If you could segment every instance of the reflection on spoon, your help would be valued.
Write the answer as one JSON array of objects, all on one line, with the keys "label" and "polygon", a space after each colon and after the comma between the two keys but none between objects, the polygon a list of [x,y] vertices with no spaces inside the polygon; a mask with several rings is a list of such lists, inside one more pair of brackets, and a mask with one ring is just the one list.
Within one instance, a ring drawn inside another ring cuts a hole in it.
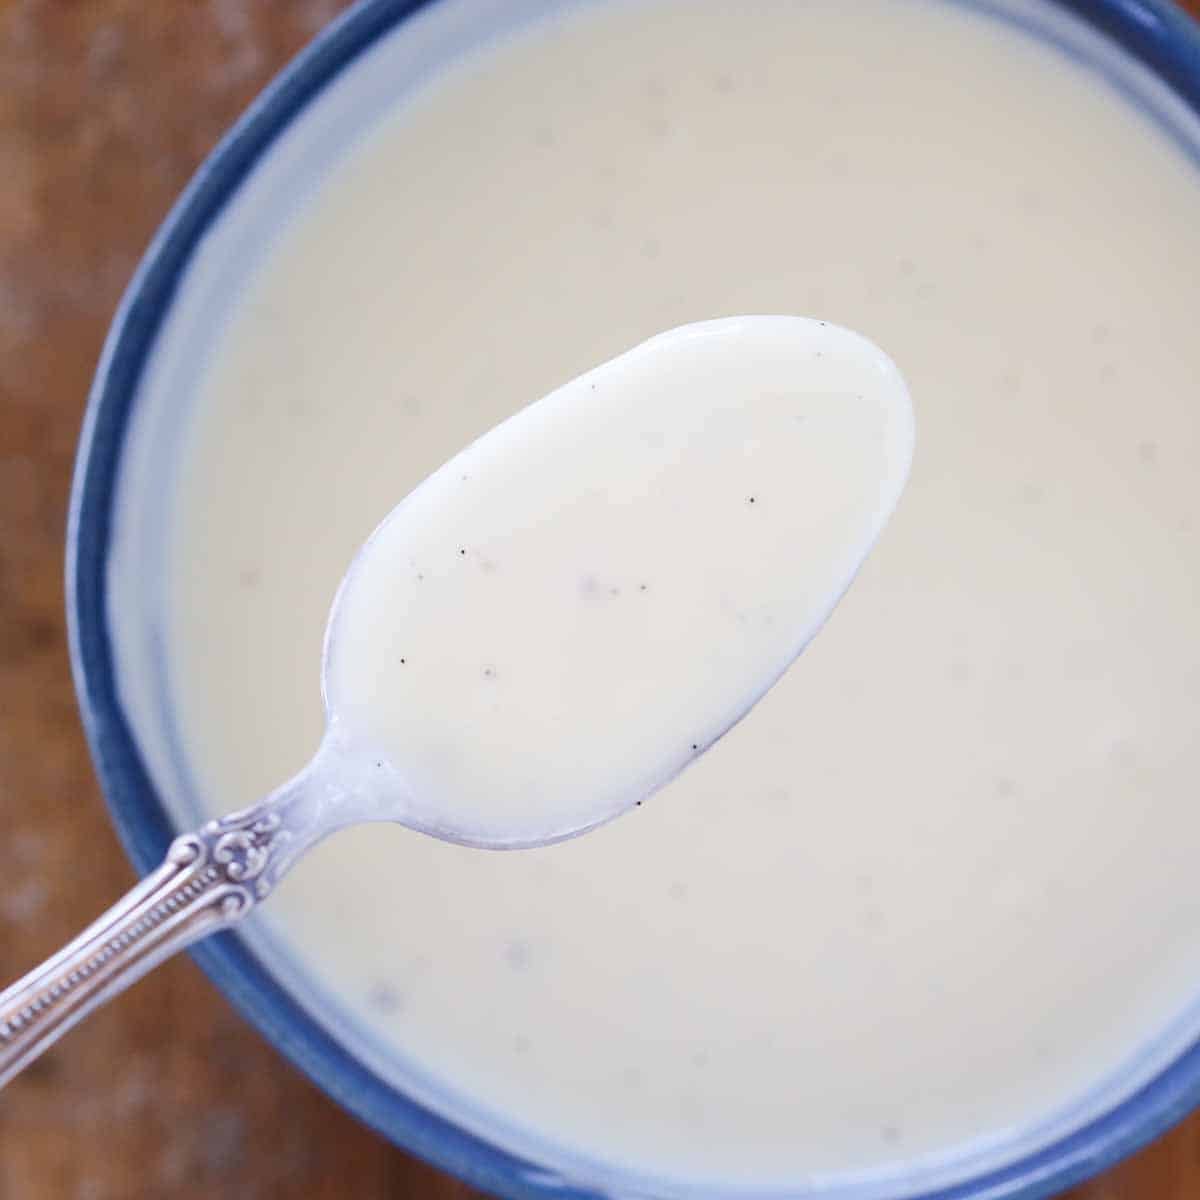
[{"label": "reflection on spoon", "polygon": [[823,322],[776,315],[711,321],[670,331],[579,377],[493,429],[429,477],[394,509],[357,554],[334,602],[326,636],[323,677],[328,731],[307,769],[258,805],[175,840],[162,867],[62,952],[0,995],[0,1084],[84,1015],[174,951],[243,917],[308,847],[333,831],[363,821],[388,819],[469,846],[509,848],[549,843],[585,831],[642,802],[695,760],[749,710],[812,639],[846,589],[898,501],[912,459],[913,417],[905,385],[891,361],[863,337]]}]

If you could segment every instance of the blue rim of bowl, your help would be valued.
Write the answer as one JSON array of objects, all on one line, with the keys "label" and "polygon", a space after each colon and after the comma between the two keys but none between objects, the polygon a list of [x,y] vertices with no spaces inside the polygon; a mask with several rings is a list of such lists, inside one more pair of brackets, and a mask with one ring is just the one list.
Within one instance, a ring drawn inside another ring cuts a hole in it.
[{"label": "blue rim of bowl", "polygon": [[[127,421],[148,354],[199,239],[264,152],[298,113],[352,61],[413,13],[437,0],[360,0],[305,48],[258,97],[202,165],[154,237],[117,310],[99,362],[82,429],[74,475],[67,534],[67,604],[72,666],[87,739],[114,823],[132,863],[144,873],[158,866],[175,834],[144,765],[117,694],[107,620],[106,572],[113,493]],[[603,1200],[600,1192],[571,1186],[539,1164],[504,1151],[411,1101],[353,1057],[287,993],[241,940],[226,932],[191,950],[203,970],[259,1032],[340,1105],[395,1143],[478,1187],[515,1200],[552,1196],[565,1200]],[[1197,1041],[1152,1080],[1109,1112],[1031,1155],[968,1181],[924,1195],[920,1200],[1041,1200],[1097,1173],[1153,1140],[1200,1104],[1200,1046]],[[1200,26],[1168,0],[1053,0],[1132,52],[1200,114]]]}]

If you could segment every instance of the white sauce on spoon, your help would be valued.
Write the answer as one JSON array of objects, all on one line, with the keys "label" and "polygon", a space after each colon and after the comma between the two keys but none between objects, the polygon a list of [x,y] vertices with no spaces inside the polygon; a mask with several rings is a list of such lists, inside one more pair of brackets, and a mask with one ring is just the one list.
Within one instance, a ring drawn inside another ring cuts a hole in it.
[{"label": "white sauce on spoon", "polygon": [[887,356],[859,335],[812,319],[774,316],[733,318],[685,326],[657,337],[570,382],[490,431],[424,481],[386,519],[360,552],[335,602],[326,645],[325,692],[332,739],[344,750],[388,764],[387,787],[404,793],[403,810],[386,815],[453,841],[490,846],[532,845],[576,834],[620,813],[673,778],[744,715],[813,637],[853,578],[898,500],[912,460],[913,418],[905,383]]}]

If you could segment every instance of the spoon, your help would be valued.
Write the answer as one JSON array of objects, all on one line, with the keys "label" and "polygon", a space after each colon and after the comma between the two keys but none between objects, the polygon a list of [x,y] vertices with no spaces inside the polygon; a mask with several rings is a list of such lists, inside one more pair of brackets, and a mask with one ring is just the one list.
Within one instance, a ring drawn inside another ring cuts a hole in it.
[{"label": "spoon", "polygon": [[685,326],[659,336],[579,377],[500,424],[437,470],[394,508],[357,553],[334,600],[325,635],[322,682],[328,726],[310,765],[264,800],[174,839],[162,865],[61,951],[0,994],[0,1086],[91,1011],[176,951],[245,917],[309,848],[338,829],[364,821],[393,821],[465,846],[507,849],[547,844],[584,832],[641,803],[703,754],[755,704],[811,640],[851,582],[900,498],[912,458],[913,416],[904,382],[887,356],[859,335],[817,320],[776,316],[732,318]]}]

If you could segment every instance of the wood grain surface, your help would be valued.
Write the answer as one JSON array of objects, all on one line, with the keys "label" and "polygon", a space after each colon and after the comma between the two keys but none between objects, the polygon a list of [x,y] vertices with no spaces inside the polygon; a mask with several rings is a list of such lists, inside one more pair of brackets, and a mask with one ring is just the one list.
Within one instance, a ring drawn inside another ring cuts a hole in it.
[{"label": "wood grain surface", "polygon": [[[0,977],[13,977],[55,949],[134,881],[103,809],[78,722],[65,645],[62,585],[64,524],[72,459],[90,377],[116,302],[155,226],[221,132],[276,70],[343,5],[334,0],[0,0],[0,819]],[[477,1194],[387,1144],[351,1119],[295,1072],[237,1017],[189,959],[172,961],[77,1031],[0,1095],[0,1200],[266,1200],[273,1197],[462,1200]],[[1200,1200],[1200,1118],[1195,1117],[1133,1160],[1070,1195],[1073,1200]]]}]

